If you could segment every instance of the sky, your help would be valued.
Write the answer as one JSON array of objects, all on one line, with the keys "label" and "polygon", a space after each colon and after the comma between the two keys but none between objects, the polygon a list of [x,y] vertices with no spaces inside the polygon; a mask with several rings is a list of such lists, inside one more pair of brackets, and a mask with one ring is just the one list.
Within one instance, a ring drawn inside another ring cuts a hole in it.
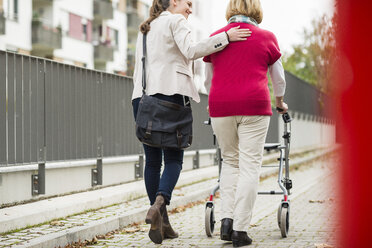
[{"label": "sky", "polygon": [[[261,0],[263,11],[263,21],[260,25],[261,28],[271,31],[275,34],[278,40],[281,50],[285,52],[291,52],[292,45],[300,43],[302,41],[301,34],[304,27],[310,28],[312,19],[321,17],[324,13],[331,17],[334,11],[334,0]],[[226,7],[229,1],[230,0],[213,0],[213,8],[212,15],[213,23],[211,28],[211,32],[216,30],[226,25],[225,14]]]}]

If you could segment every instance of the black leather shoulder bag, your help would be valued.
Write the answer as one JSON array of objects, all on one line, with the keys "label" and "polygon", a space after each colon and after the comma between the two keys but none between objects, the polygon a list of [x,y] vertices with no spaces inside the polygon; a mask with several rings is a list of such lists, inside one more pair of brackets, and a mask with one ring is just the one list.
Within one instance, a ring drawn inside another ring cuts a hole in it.
[{"label": "black leather shoulder bag", "polygon": [[167,101],[162,100],[152,96],[146,95],[146,33],[143,36],[143,52],[142,63],[143,67],[142,74],[142,84],[143,88],[142,93],[143,93],[140,101],[136,118],[136,137],[143,143],[150,146],[163,148],[164,149],[185,149],[191,146],[192,140],[192,122],[193,122],[191,106],[184,106]]}]

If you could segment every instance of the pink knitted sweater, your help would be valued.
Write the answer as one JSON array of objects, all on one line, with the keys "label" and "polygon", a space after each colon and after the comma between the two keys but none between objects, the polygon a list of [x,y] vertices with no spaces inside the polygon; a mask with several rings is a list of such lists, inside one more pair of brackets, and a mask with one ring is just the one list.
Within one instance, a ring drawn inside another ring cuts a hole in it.
[{"label": "pink knitted sweater", "polygon": [[209,98],[209,109],[211,117],[219,117],[241,115],[272,115],[270,95],[268,85],[268,80],[267,76],[268,66],[276,62],[281,56],[278,44],[275,35],[270,32],[253,25],[245,23],[232,23],[210,35],[212,36],[227,31],[231,28],[237,26],[241,28],[248,28],[252,31],[252,35],[245,41],[231,43],[223,50],[214,54],[204,57],[204,62],[211,62],[213,65],[213,75]]}]

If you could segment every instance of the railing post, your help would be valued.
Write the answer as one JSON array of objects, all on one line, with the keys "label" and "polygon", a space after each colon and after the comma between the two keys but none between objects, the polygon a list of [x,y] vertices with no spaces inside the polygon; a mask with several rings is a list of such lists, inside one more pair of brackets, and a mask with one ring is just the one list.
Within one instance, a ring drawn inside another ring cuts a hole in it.
[{"label": "railing post", "polygon": [[198,150],[197,150],[194,157],[193,158],[193,169],[198,169],[200,166],[199,155],[200,157],[199,152]]},{"label": "railing post", "polygon": [[45,163],[40,163],[38,166],[39,185],[38,186],[38,194],[45,194]]},{"label": "railing post", "polygon": [[38,110],[37,115],[39,121],[38,128],[38,133],[43,136],[37,136],[38,152],[38,158],[37,156],[38,164],[38,175],[32,175],[32,195],[36,195],[45,194],[46,190],[45,178],[46,156],[46,96],[46,92],[45,87],[46,89],[45,73],[46,75],[45,68],[45,62],[41,60],[38,60],[38,74],[37,78],[38,82],[37,87],[37,92],[39,95],[37,106]]},{"label": "railing post", "polygon": [[45,194],[46,190],[45,189],[45,171],[46,151],[45,147],[42,149],[40,149],[39,154],[43,157],[39,157],[39,161],[42,161],[38,163],[38,174],[33,175],[31,176],[32,186],[32,195],[37,196],[35,195]]},{"label": "railing post", "polygon": [[143,174],[144,160],[144,155],[142,154],[140,155],[139,156],[139,161],[135,163],[135,179],[138,179],[143,178]]},{"label": "railing post", "polygon": [[96,168],[93,168],[92,171],[92,186],[103,185],[103,168],[102,149],[102,144],[98,138],[97,156],[97,159]]}]

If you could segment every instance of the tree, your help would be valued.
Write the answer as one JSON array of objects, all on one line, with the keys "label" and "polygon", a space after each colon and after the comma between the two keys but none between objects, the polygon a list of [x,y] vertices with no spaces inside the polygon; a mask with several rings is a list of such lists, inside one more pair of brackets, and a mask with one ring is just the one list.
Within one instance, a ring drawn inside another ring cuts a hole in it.
[{"label": "tree", "polygon": [[283,56],[283,64],[285,69],[307,82],[315,86],[323,92],[328,92],[330,89],[330,85],[333,67],[336,60],[336,42],[335,38],[336,22],[336,13],[331,20],[325,14],[318,20],[312,20],[312,30],[304,29],[303,34],[303,42],[293,46],[293,54]]}]

